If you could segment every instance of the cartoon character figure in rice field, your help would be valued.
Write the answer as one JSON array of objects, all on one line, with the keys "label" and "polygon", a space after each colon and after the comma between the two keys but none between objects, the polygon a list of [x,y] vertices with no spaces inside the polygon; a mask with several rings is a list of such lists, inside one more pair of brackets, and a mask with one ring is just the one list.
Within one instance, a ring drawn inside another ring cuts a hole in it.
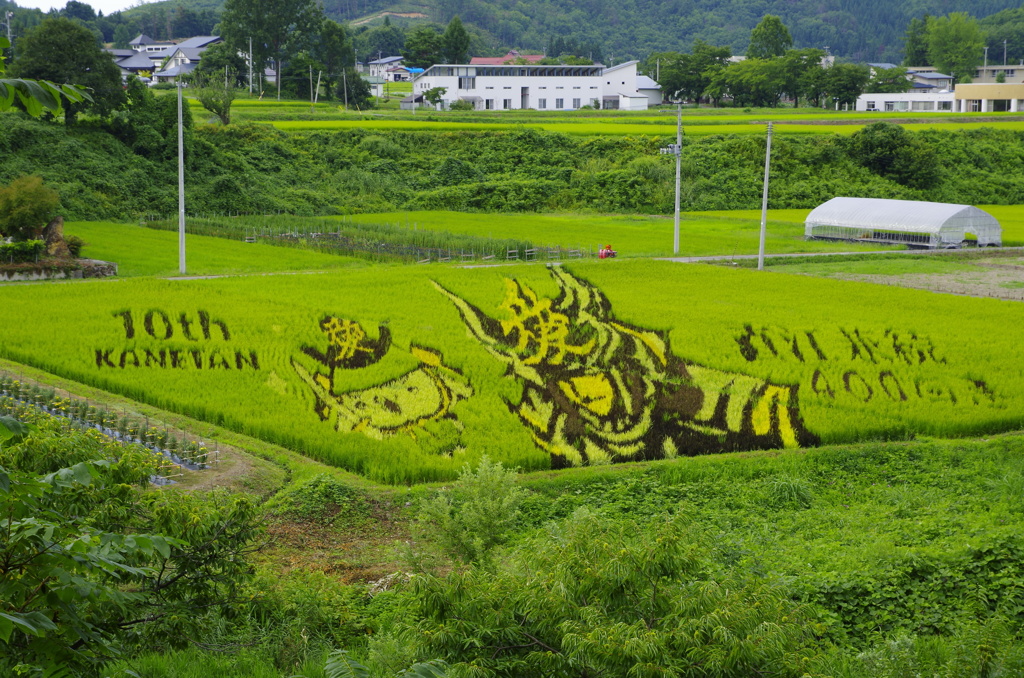
[{"label": "cartoon character figure in rice field", "polygon": [[780,385],[744,375],[728,373],[685,362],[672,353],[666,333],[651,331],[615,320],[609,302],[601,291],[558,266],[549,268],[561,291],[556,299],[541,298],[526,285],[507,278],[507,294],[500,307],[506,318],[499,321],[435,282],[435,286],[455,304],[471,334],[525,386],[520,403],[506,403],[530,431],[537,444],[550,453],[554,468],[600,463],[644,460],[736,450],[778,448],[816,444],[818,439],[804,428],[799,415],[796,386]]},{"label": "cartoon character figure in rice field", "polygon": [[474,394],[472,387],[459,371],[444,365],[440,353],[426,347],[410,346],[410,353],[420,361],[420,366],[399,377],[373,387],[341,393],[336,392],[337,371],[363,368],[380,361],[391,347],[390,331],[384,326],[379,327],[379,338],[371,341],[359,323],[327,315],[319,324],[328,341],[327,351],[303,346],[301,351],[326,368],[326,372],[316,371],[311,373],[295,359],[291,361],[296,373],[311,390],[315,398],[315,411],[322,421],[329,421],[336,430],[342,432],[359,432],[378,440],[399,433],[406,433],[415,438],[428,422],[454,418],[452,408],[455,403]]}]

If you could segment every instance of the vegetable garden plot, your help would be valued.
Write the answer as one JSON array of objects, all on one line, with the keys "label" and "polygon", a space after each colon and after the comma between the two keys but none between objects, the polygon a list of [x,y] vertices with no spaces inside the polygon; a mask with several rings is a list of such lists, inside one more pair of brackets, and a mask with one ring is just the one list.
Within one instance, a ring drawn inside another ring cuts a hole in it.
[{"label": "vegetable garden plot", "polygon": [[852,283],[665,262],[576,263],[562,267],[516,266],[469,270],[376,268],[334,274],[189,281],[138,280],[4,289],[5,322],[0,329],[1,356],[278,443],[380,481],[397,483],[447,479],[484,454],[526,470],[912,435],[966,435],[1021,427],[1024,410],[1024,371],[1014,349],[1024,338],[1016,303],[958,298]]}]

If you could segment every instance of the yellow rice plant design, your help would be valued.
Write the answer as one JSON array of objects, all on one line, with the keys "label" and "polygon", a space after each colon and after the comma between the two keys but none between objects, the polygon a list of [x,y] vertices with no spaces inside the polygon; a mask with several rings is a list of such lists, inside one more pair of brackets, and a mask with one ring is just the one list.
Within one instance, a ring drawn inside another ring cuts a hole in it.
[{"label": "yellow rice plant design", "polygon": [[399,377],[374,387],[341,393],[336,392],[336,371],[364,367],[380,360],[390,347],[390,335],[385,327],[381,327],[378,341],[370,341],[359,323],[330,316],[321,321],[321,329],[328,338],[328,348],[324,352],[305,346],[302,351],[327,368],[326,372],[318,371],[311,373],[293,358],[291,363],[299,377],[309,387],[315,398],[315,410],[322,421],[329,421],[335,430],[341,432],[358,432],[378,440],[399,433],[406,433],[415,438],[425,423],[445,418],[455,419],[452,409],[455,403],[472,395],[473,388],[458,370],[445,366],[438,351],[414,345],[410,346],[410,353],[420,361],[420,366]]},{"label": "yellow rice plant design", "polygon": [[560,289],[557,299],[543,298],[521,282],[506,278],[506,297],[499,307],[504,319],[492,318],[470,303],[435,282],[435,286],[453,302],[472,336],[525,385],[521,400],[507,405],[530,431],[536,443],[551,454],[553,467],[653,459],[734,450],[794,447],[818,443],[817,438],[805,429],[798,413],[797,386],[777,385],[749,376],[728,373],[684,362],[672,353],[666,334],[618,322],[612,314],[610,303],[600,290],[558,266],[549,268]]}]

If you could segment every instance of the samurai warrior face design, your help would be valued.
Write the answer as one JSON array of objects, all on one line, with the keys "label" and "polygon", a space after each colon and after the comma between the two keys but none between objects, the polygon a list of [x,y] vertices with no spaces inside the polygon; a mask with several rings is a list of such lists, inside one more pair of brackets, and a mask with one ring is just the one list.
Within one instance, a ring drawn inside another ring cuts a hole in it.
[{"label": "samurai warrior face design", "polygon": [[384,325],[379,328],[379,339],[371,341],[361,326],[354,321],[328,316],[321,321],[320,326],[328,341],[326,351],[304,346],[302,351],[326,369],[312,373],[293,359],[293,368],[314,394],[316,412],[322,421],[329,421],[338,432],[359,432],[377,440],[402,432],[415,437],[426,422],[445,418],[454,419],[452,408],[455,403],[472,395],[473,389],[459,371],[444,365],[440,352],[413,345],[409,352],[420,361],[420,366],[397,378],[373,387],[346,392],[338,392],[336,379],[339,371],[364,368],[381,360],[391,347],[390,333]]},{"label": "samurai warrior face design", "polygon": [[816,436],[806,431],[799,417],[796,386],[779,385],[744,375],[728,373],[685,362],[673,354],[666,334],[616,321],[607,298],[595,287],[557,266],[549,269],[561,290],[555,299],[540,297],[525,284],[507,278],[505,299],[499,307],[500,318],[494,318],[435,282],[434,285],[454,303],[471,335],[524,384],[520,402],[507,404],[531,433],[536,443],[551,454],[553,467],[656,459],[737,450],[794,447],[818,443]]}]

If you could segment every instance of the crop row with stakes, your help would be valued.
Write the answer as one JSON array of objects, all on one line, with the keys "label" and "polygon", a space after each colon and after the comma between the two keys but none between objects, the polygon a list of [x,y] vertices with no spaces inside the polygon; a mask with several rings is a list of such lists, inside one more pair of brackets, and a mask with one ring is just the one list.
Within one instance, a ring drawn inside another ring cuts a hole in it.
[{"label": "crop row with stakes", "polygon": [[170,471],[185,468],[196,470],[207,468],[219,462],[219,448],[210,450],[205,442],[149,423],[148,418],[139,419],[69,395],[60,396],[55,389],[23,382],[11,375],[0,372],[0,412],[20,419],[29,409],[65,419],[72,425],[94,429],[109,438],[127,444],[140,444],[166,459],[168,473],[163,478],[173,475]]},{"label": "crop row with stakes", "polygon": [[381,482],[397,484],[449,480],[485,454],[521,470],[694,455],[733,450],[903,438],[918,435],[955,437],[1016,429],[1024,424],[1024,369],[1016,351],[1024,337],[1017,303],[954,297],[874,285],[665,262],[612,260],[551,267],[522,265],[477,269],[390,267],[296,276],[177,281],[142,279],[71,286],[26,286],[5,290],[5,318],[0,334],[1,357],[281,445]]}]

